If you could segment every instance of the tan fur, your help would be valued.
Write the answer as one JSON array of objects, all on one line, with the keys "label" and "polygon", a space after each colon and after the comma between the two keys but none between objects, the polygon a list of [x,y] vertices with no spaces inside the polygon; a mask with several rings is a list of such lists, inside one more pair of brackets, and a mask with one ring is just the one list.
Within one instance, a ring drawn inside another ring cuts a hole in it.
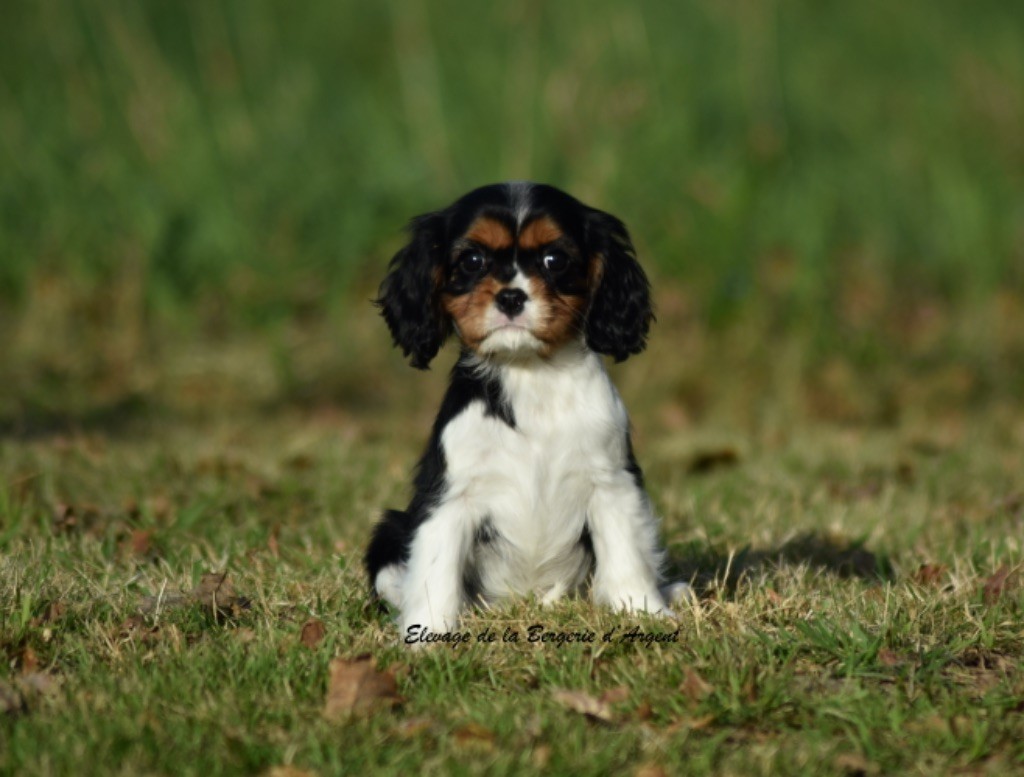
[{"label": "tan fur", "polygon": [[442,296],[442,307],[452,318],[464,343],[475,352],[487,334],[485,322],[488,309],[494,304],[494,297],[504,286],[495,279],[488,276],[482,280],[468,293],[456,296],[447,294]]},{"label": "tan fur", "polygon": [[564,235],[561,229],[550,217],[544,216],[530,222],[520,233],[518,243],[520,248],[524,250],[532,250],[556,241]]},{"label": "tan fur", "polygon": [[490,217],[480,216],[472,223],[464,236],[467,240],[471,240],[489,249],[495,251],[511,247],[513,243],[512,234],[504,224]]}]

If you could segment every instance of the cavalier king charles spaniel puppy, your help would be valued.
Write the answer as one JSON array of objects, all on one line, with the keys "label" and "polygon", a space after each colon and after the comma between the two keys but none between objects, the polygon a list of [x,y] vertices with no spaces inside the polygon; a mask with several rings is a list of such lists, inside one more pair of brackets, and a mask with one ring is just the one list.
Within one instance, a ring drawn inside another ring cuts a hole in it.
[{"label": "cavalier king charles spaniel puppy", "polygon": [[580,590],[589,580],[594,601],[620,609],[672,615],[667,602],[690,591],[684,582],[659,589],[660,552],[657,525],[632,448],[627,412],[603,365],[602,354],[620,361],[643,350],[652,316],[648,279],[637,261],[627,229],[620,220],[548,185],[514,182],[477,188],[446,208],[412,219],[409,242],[392,260],[376,301],[395,341],[416,368],[425,369],[452,333],[460,340],[461,351],[414,480],[414,493],[406,511],[388,510],[376,526],[364,560],[375,595],[398,607],[402,634],[455,630],[461,609],[473,601],[489,602],[515,595],[536,594],[544,604]]}]

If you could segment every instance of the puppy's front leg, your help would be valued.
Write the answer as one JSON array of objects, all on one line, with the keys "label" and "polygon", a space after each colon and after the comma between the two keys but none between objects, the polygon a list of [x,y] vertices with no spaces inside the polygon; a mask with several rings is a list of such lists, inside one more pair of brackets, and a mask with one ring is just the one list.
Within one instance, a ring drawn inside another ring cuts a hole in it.
[{"label": "puppy's front leg", "polygon": [[622,471],[596,484],[589,506],[588,521],[596,559],[593,587],[594,602],[608,604],[618,609],[673,615],[658,590],[658,569],[661,559],[658,543],[657,523],[646,496],[627,471]]},{"label": "puppy's front leg", "polygon": [[433,633],[455,630],[463,600],[463,574],[472,537],[473,525],[470,513],[462,500],[443,501],[417,529],[412,544],[402,595],[401,636],[403,640],[420,633],[424,627]]}]

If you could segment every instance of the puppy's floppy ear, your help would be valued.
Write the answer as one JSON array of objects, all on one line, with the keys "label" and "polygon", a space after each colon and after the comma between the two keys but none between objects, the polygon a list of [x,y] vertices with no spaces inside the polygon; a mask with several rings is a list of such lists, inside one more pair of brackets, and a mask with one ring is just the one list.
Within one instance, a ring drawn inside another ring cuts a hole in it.
[{"label": "puppy's floppy ear", "polygon": [[444,230],[444,217],[442,212],[424,214],[412,220],[409,227],[410,242],[396,254],[390,262],[388,274],[381,284],[376,302],[390,330],[395,345],[401,348],[413,367],[426,369],[451,332],[451,321],[441,308],[437,292],[441,279]]},{"label": "puppy's floppy ear", "polygon": [[594,352],[613,356],[618,363],[644,349],[650,324],[654,317],[651,305],[649,282],[635,255],[635,251],[625,226],[618,218],[592,208],[587,215],[585,228],[587,253],[597,264],[593,272],[591,300],[586,323],[586,343]]}]

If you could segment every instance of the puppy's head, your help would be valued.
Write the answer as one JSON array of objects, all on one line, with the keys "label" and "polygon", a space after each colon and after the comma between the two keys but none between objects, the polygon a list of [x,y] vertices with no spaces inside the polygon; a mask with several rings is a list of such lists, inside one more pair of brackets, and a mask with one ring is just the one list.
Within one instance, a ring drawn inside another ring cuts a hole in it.
[{"label": "puppy's head", "polygon": [[573,341],[620,361],[643,350],[652,316],[648,281],[637,261],[626,227],[614,216],[589,207],[552,186],[520,182],[486,186],[474,190],[445,209],[417,217],[410,223],[410,242],[396,254],[381,285],[377,302],[395,341],[416,368],[426,368],[451,333],[456,333],[467,349],[485,358],[546,357]]}]

